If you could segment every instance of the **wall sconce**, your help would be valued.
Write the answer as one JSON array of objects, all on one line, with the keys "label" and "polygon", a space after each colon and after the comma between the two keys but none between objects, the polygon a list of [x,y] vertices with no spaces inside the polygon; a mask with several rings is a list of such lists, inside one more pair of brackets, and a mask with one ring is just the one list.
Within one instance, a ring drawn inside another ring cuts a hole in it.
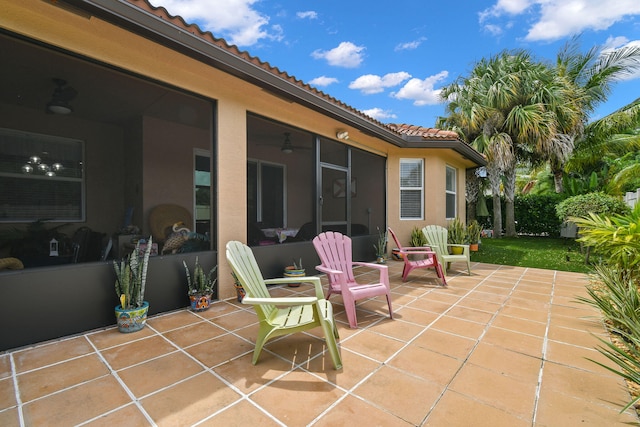
[{"label": "wall sconce", "polygon": [[349,139],[349,135],[348,131],[343,130],[336,132],[336,137],[341,140],[345,140]]}]

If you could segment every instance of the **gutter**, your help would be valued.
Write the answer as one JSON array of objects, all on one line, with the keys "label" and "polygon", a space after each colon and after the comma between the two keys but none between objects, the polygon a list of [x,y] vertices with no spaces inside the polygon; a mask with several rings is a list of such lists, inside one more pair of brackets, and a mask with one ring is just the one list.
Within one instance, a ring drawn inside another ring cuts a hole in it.
[{"label": "gutter", "polygon": [[[480,165],[485,165],[486,161],[483,156],[461,140],[440,141],[436,139],[427,142],[420,138],[416,140],[389,130],[382,124],[375,123],[374,119],[356,114],[355,110],[341,106],[340,101],[332,102],[303,87],[304,82],[299,85],[280,76],[205,39],[167,21],[125,0],[44,0],[65,8],[65,3],[71,6],[69,10],[76,13],[85,11],[103,20],[114,24],[180,52],[188,56],[257,86],[266,91],[286,100],[297,103],[343,123],[400,148],[415,147],[451,149]],[[274,68],[271,64],[266,63],[269,67]]]}]

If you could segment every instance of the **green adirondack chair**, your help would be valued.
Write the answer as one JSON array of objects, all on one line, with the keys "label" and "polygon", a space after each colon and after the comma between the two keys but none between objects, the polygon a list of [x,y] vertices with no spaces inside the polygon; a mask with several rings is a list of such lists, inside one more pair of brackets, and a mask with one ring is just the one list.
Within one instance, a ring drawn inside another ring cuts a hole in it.
[{"label": "green adirondack chair", "polygon": [[[342,369],[342,362],[337,342],[338,334],[333,315],[333,309],[331,303],[324,298],[320,277],[288,278],[264,279],[250,248],[239,241],[229,241],[226,246],[226,257],[234,273],[246,292],[243,303],[253,305],[259,320],[259,331],[253,356],[252,363],[256,364],[264,344],[269,340],[279,336],[307,330],[320,326],[323,330],[327,348],[332,359],[335,369]],[[266,285],[270,284],[302,282],[312,283],[315,287],[315,296],[309,297],[271,297]]]},{"label": "green adirondack chair", "polygon": [[[436,252],[438,260],[444,265],[443,271],[445,275],[450,266],[451,263],[461,261],[466,262],[469,275],[471,275],[470,266],[470,256],[469,245],[457,244],[449,244],[447,238],[448,231],[445,227],[434,225],[424,226],[422,231],[430,247]],[[449,247],[463,247],[463,253],[459,255],[449,254]]]}]

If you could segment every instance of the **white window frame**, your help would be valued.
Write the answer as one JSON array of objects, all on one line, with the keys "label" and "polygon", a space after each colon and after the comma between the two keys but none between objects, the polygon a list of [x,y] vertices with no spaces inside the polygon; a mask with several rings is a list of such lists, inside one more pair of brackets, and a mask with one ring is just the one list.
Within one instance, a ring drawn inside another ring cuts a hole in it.
[{"label": "white window frame", "polygon": [[[400,220],[424,220],[424,159],[417,159],[401,158],[399,165],[399,185],[400,189],[399,196],[399,212]],[[416,217],[404,217],[403,215],[402,196],[403,192],[407,192],[409,191],[414,192],[419,192],[420,200],[420,214]],[[402,182],[403,164],[417,164],[420,168],[420,176],[418,182],[419,186],[403,186]]]},{"label": "white window frame", "polygon": [[[447,220],[454,220],[457,216],[457,180],[458,170],[451,166],[447,165],[445,175],[445,215]],[[454,209],[453,216],[447,215],[447,198],[452,195],[453,196],[454,202]],[[450,172],[448,171],[453,171],[453,189],[449,189],[447,186],[448,182],[446,175]]]}]

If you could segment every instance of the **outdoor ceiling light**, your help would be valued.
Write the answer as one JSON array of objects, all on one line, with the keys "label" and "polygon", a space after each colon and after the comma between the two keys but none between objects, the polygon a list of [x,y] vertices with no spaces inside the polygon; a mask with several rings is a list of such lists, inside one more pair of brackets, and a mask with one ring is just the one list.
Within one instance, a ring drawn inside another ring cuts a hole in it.
[{"label": "outdoor ceiling light", "polygon": [[281,148],[281,152],[285,154],[291,154],[293,151],[293,146],[290,140],[290,133],[286,132],[283,134],[285,135],[285,139]]},{"label": "outdoor ceiling light", "polygon": [[53,113],[63,115],[69,114],[72,112],[72,108],[68,105],[63,103],[55,103],[55,101],[48,103],[47,108],[48,110]]},{"label": "outdoor ceiling light", "polygon": [[56,87],[53,92],[51,100],[46,104],[47,111],[56,114],[64,115],[69,114],[73,111],[73,109],[69,102],[77,96],[77,91],[71,86],[67,85],[66,81],[58,78],[54,78],[53,81],[55,83]]}]

